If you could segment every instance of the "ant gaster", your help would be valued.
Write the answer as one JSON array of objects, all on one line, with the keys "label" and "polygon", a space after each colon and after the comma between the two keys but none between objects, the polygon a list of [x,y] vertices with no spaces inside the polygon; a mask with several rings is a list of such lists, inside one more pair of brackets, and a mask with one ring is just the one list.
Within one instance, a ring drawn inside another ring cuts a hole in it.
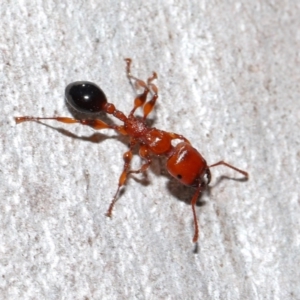
[{"label": "ant gaster", "polygon": [[[28,121],[53,120],[67,124],[76,123],[89,126],[97,130],[106,129],[112,129],[123,135],[129,136],[129,150],[123,154],[124,163],[123,170],[120,176],[117,190],[111,202],[106,215],[111,218],[113,208],[117,200],[117,197],[121,187],[124,186],[129,175],[133,173],[141,173],[146,171],[152,162],[152,155],[156,156],[165,155],[167,160],[166,167],[169,173],[184,185],[190,186],[196,189],[191,201],[195,229],[194,233],[193,242],[198,241],[199,231],[195,208],[196,203],[201,192],[210,183],[211,177],[210,168],[221,165],[228,167],[244,175],[247,180],[248,173],[233,166],[223,161],[208,165],[202,156],[191,144],[184,136],[178,134],[157,129],[146,124],[146,118],[153,109],[158,97],[158,90],[153,81],[157,78],[157,74],[153,72],[152,76],[148,78],[147,83],[133,76],[130,71],[131,63],[131,59],[125,59],[127,65],[126,69],[127,77],[131,80],[135,81],[136,88],[142,88],[143,92],[136,97],[134,101],[134,106],[128,116],[115,108],[114,104],[108,103],[105,94],[96,84],[86,81],[81,81],[72,83],[67,86],[65,92],[66,101],[74,108],[80,112],[89,113],[98,113],[102,111],[115,117],[124,123],[121,126],[108,124],[99,119],[77,119],[65,117],[32,117],[24,116],[15,118],[16,123]],[[139,146],[139,155],[145,161],[138,170],[131,170],[130,165],[133,154],[133,147]],[[143,118],[137,118],[134,114],[138,107],[143,107]],[[172,140],[179,140],[179,143],[172,145]],[[152,97],[147,102],[148,94]]]}]

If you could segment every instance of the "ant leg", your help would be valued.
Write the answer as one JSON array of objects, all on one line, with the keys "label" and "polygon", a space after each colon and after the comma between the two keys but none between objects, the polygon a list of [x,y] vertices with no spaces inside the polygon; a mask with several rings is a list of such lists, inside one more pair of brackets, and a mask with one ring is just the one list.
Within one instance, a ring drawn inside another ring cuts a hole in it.
[{"label": "ant leg", "polygon": [[132,116],[137,108],[143,106],[146,101],[149,91],[149,89],[147,85],[144,81],[139,79],[135,77],[131,74],[131,64],[132,60],[130,58],[126,58],[125,60],[127,65],[126,68],[126,72],[127,76],[130,81],[133,80],[135,81],[135,87],[136,89],[140,88],[144,88],[144,89],[143,93],[137,95],[137,96],[134,101],[134,107],[130,113],[130,116]]},{"label": "ant leg", "polygon": [[24,116],[22,117],[15,117],[15,120],[17,124],[27,121],[33,121],[38,122],[42,120],[53,120],[64,123],[69,124],[79,123],[80,124],[89,126],[96,130],[107,129],[113,129],[121,133],[122,134],[126,134],[125,129],[121,126],[113,125],[109,125],[106,123],[98,119],[93,120],[91,119],[84,119],[78,120],[73,118],[63,117],[34,117]]},{"label": "ant leg", "polygon": [[149,91],[148,87],[145,87],[144,90],[144,92],[140,94],[138,94],[134,101],[134,107],[131,111],[129,115],[130,116],[132,116],[136,110],[138,108],[142,106],[143,106],[146,101]]},{"label": "ant leg", "polygon": [[131,140],[130,145],[130,149],[126,152],[125,152],[123,156],[124,164],[123,170],[119,178],[119,181],[117,190],[111,202],[107,211],[106,216],[111,217],[113,208],[117,200],[117,197],[121,187],[126,184],[127,176],[129,174],[128,169],[129,169],[133,154],[132,155],[132,150],[136,143],[135,140]]},{"label": "ant leg", "polygon": [[248,173],[233,166],[223,161],[220,161],[212,165],[208,166],[209,168],[214,167],[219,165],[223,165],[228,167],[242,174],[248,179],[249,176]]},{"label": "ant leg", "polygon": [[196,204],[203,187],[203,184],[200,184],[197,188],[195,193],[191,201],[192,209],[194,221],[194,232],[193,241],[194,243],[197,242],[199,235],[199,229],[198,222],[196,214],[195,207]]},{"label": "ant leg", "polygon": [[[131,64],[132,60],[128,58],[125,60],[127,64],[126,70],[127,76],[130,80],[135,80],[135,87],[138,88],[144,88],[144,92],[136,97],[133,110],[130,113],[130,117],[134,113],[137,108],[143,106],[145,103],[144,110],[144,118],[145,120],[148,115],[151,111],[152,111],[158,97],[158,90],[156,86],[151,82],[157,78],[157,73],[153,72],[152,76],[147,79],[147,84],[142,80],[139,79],[131,74]],[[145,104],[149,91],[153,94],[152,98]]]},{"label": "ant leg", "polygon": [[135,173],[141,173],[146,171],[151,164],[152,161],[149,152],[149,148],[145,145],[141,145],[139,150],[139,154],[141,158],[147,161],[146,163],[142,164],[141,168],[137,170],[132,170],[128,172],[128,174]]},{"label": "ant leg", "polygon": [[158,90],[157,86],[152,83],[151,82],[156,79],[157,79],[157,75],[156,72],[153,72],[152,76],[148,78],[147,83],[148,86],[151,91],[152,95],[152,97],[144,106],[144,117],[142,118],[146,119],[148,115],[153,109],[155,105],[156,101],[158,97]]}]

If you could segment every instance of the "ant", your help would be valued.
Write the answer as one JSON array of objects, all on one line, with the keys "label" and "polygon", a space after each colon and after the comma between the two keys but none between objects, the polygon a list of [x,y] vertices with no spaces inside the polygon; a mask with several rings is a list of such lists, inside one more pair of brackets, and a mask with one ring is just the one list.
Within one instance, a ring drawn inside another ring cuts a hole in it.
[{"label": "ant", "polygon": [[[77,119],[66,117],[35,117],[23,116],[14,118],[17,124],[27,121],[54,120],[67,124],[78,123],[89,126],[96,130],[107,129],[112,129],[121,134],[129,136],[129,150],[123,154],[124,163],[123,170],[119,178],[118,187],[111,202],[106,214],[108,217],[112,217],[112,211],[116,202],[121,187],[125,185],[129,174],[145,172],[151,164],[153,155],[158,156],[164,155],[167,159],[166,166],[168,172],[182,184],[196,188],[196,190],[191,201],[194,223],[194,231],[193,242],[195,243],[198,239],[199,234],[198,223],[195,210],[195,206],[200,194],[211,181],[211,175],[210,168],[221,165],[228,167],[244,175],[245,179],[248,180],[248,173],[222,161],[208,166],[206,161],[184,136],[171,132],[160,130],[154,127],[149,127],[146,123],[147,117],[154,107],[158,96],[158,87],[152,82],[158,77],[155,72],[148,78],[146,82],[137,78],[131,74],[131,59],[126,58],[126,73],[130,82],[134,81],[136,89],[141,88],[143,92],[137,95],[134,101],[134,106],[127,118],[124,113],[116,109],[114,104],[107,102],[106,96],[102,90],[94,83],[86,81],[81,81],[70,83],[65,90],[65,97],[67,102],[77,111],[90,114],[104,111],[122,121],[124,125],[110,125],[99,119]],[[139,155],[144,162],[139,169],[135,170],[129,169],[133,154],[133,150],[135,146],[139,146]],[[143,108],[143,117],[141,118],[134,116],[135,111],[141,107]],[[173,140],[180,140],[176,145],[171,144]],[[149,93],[151,98],[147,101]]]}]

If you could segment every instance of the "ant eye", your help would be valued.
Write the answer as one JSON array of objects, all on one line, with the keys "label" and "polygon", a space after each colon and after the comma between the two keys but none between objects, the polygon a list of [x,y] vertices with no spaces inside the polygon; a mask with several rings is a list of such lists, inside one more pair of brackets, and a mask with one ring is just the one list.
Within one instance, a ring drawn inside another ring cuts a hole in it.
[{"label": "ant eye", "polygon": [[85,81],[79,81],[71,83],[66,87],[65,92],[65,96],[66,100],[72,107],[78,111],[86,113],[97,113],[103,110],[104,106],[107,102],[106,96],[102,90],[95,84],[91,82]]}]

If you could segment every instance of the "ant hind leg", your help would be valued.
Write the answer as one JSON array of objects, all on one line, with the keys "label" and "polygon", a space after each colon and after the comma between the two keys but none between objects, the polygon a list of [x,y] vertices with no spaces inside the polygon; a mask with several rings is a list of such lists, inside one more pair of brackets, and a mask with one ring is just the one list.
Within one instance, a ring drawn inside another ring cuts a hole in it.
[{"label": "ant hind leg", "polygon": [[149,88],[152,94],[152,98],[144,105],[144,119],[146,119],[148,115],[153,109],[155,105],[156,101],[158,97],[158,89],[156,85],[151,82],[156,79],[157,79],[157,75],[156,72],[153,72],[152,76],[147,79],[148,88]]},{"label": "ant hind leg", "polygon": [[[137,108],[138,108],[144,105],[147,99],[148,94],[150,90],[149,89],[147,85],[143,80],[139,79],[131,74],[131,64],[132,60],[130,58],[126,58],[125,60],[127,65],[126,66],[126,73],[128,78],[135,89],[143,88],[144,90],[142,93],[137,95],[134,101],[134,107],[131,111],[129,115],[130,116],[132,116]],[[133,85],[132,80],[134,80],[134,84]]]},{"label": "ant hind leg", "polygon": [[[144,105],[144,119],[146,119],[148,115],[153,109],[155,104],[158,97],[158,89],[156,85],[151,82],[156,79],[157,79],[157,75],[155,72],[147,79],[147,83],[146,84],[144,80],[139,79],[131,74],[131,65],[132,61],[129,57],[125,59],[127,65],[126,68],[127,77],[128,77],[130,81],[132,80],[136,81],[134,85],[136,89],[140,88],[144,89],[143,93],[137,95],[134,102],[134,107],[130,113],[130,116],[132,116],[136,109]],[[152,98],[146,103],[149,92],[152,94]]]},{"label": "ant hind leg", "polygon": [[113,125],[109,125],[103,121],[99,119],[77,119],[66,117],[37,117],[24,116],[20,117],[15,117],[15,120],[17,124],[24,122],[29,121],[39,122],[45,120],[54,120],[63,123],[67,124],[71,124],[78,123],[84,125],[89,126],[96,130],[107,129],[114,129],[119,132],[122,133],[122,126]]}]

